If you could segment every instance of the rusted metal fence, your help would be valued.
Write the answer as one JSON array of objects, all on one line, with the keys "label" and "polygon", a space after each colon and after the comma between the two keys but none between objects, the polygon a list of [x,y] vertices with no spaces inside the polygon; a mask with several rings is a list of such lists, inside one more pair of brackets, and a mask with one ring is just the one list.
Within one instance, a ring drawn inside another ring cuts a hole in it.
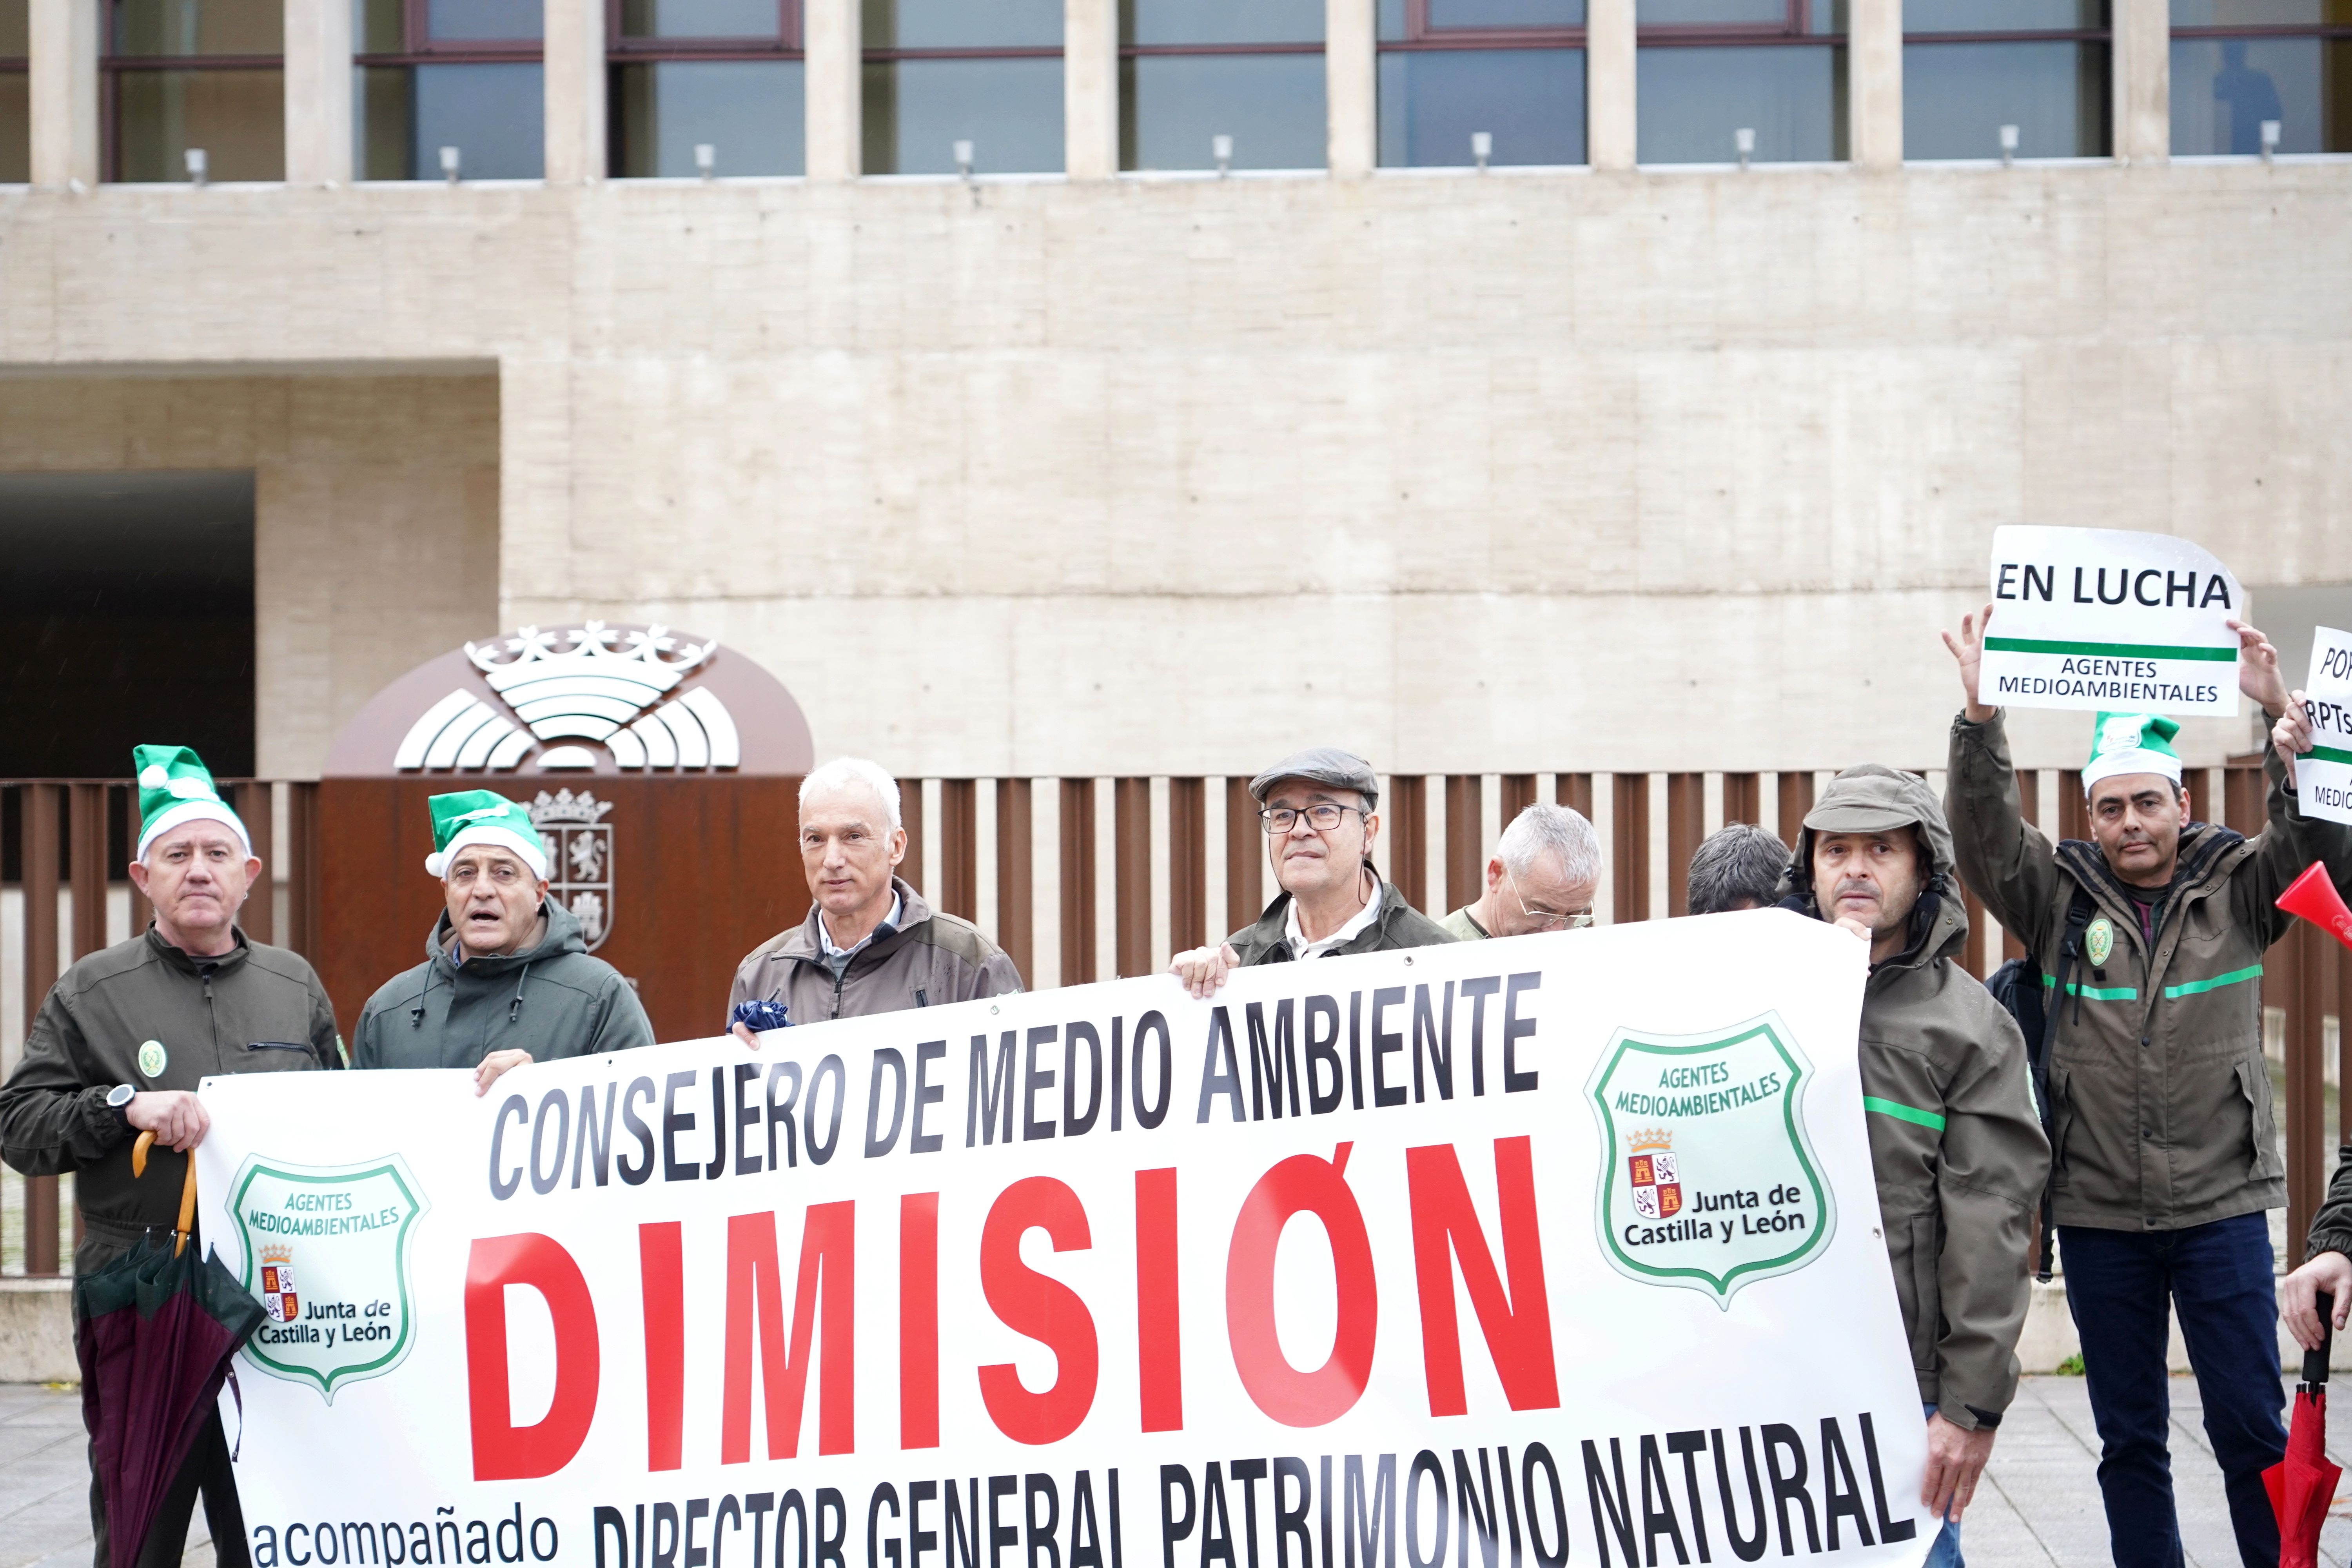
[{"label": "rusted metal fence", "polygon": [[[1264,836],[1241,777],[902,778],[909,878],[938,907],[976,921],[1006,950],[1033,985],[1067,984],[1156,971],[1176,952],[1254,921],[1269,892]],[[1411,902],[1436,916],[1477,898],[1500,826],[1536,799],[1573,805],[1594,821],[1608,853],[1597,912],[1607,922],[1684,914],[1685,867],[1704,836],[1727,821],[1759,821],[1790,838],[1825,774],[1793,773],[1565,773],[1394,775],[1385,780],[1379,862]],[[124,872],[136,835],[135,794],[125,780],[5,782],[0,794],[0,1051],[12,1065],[50,979],[69,961],[144,928],[148,913]],[[2290,1261],[2322,1194],[2330,1163],[2326,1037],[2342,1012],[2346,953],[2320,932],[2301,923],[2267,958],[2262,1000],[2284,1028]],[[320,862],[314,784],[240,781],[226,785],[270,866],[270,897],[249,902],[243,924],[253,937],[314,952]],[[20,1251],[26,1272],[55,1273],[66,1247],[55,1180],[25,1180],[19,1221],[13,1191],[0,1190],[0,1256]],[[2189,771],[2192,814],[2252,833],[2263,826],[2265,788],[2258,763]],[[2078,773],[2023,771],[2019,779],[2026,816],[2069,837],[2088,837]],[[1969,969],[1982,976],[2020,948],[1970,897]]]}]

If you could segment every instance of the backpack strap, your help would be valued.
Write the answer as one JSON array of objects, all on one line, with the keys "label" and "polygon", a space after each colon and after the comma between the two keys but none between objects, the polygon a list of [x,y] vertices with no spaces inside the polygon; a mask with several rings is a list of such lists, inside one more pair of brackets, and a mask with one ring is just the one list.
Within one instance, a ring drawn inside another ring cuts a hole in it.
[{"label": "backpack strap", "polygon": [[[2077,881],[2074,888],[2060,944],[2053,987],[2045,1006],[2040,1040],[2029,1043],[2029,1069],[2046,1137],[2054,1134],[2054,1118],[2049,1089],[2050,1069],[2067,988],[2082,955],[2084,933],[2095,912],[2095,902],[2089,889]],[[2040,1202],[2037,1279],[2045,1284],[2052,1279],[2054,1247],[2054,1187],[2057,1173],[2055,1147]]]}]

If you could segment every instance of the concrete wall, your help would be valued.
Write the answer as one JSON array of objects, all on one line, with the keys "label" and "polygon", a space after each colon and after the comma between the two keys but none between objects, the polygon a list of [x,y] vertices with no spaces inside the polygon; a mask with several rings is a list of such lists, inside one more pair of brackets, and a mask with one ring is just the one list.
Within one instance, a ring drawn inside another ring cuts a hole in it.
[{"label": "concrete wall", "polygon": [[[807,708],[820,749],[871,752],[905,773],[1247,771],[1306,736],[1345,740],[1397,771],[1829,766],[1864,755],[1933,763],[1958,692],[1935,632],[1979,595],[1992,527],[2022,521],[2156,529],[2197,536],[2257,586],[2352,580],[2352,162],[2221,163],[1165,179],[61,189],[0,194],[0,360],[60,378],[0,382],[0,464],[193,463],[195,447],[306,453],[262,492],[310,486],[265,525],[265,614],[264,767],[311,770],[340,715],[404,661],[499,625],[579,616],[663,619],[716,635],[767,662]],[[496,365],[472,380],[311,378],[312,366]],[[2077,762],[2081,720],[2024,725],[2027,762]],[[119,381],[117,363],[252,369],[259,379]],[[2207,723],[2193,735],[2202,761],[2243,745],[2245,727]],[[495,450],[498,603],[483,591]]]},{"label": "concrete wall", "polygon": [[[499,424],[497,380],[486,365],[417,375],[191,374],[185,369],[106,374],[0,366],[0,470],[235,468],[256,471],[257,769],[266,776],[313,775],[336,729],[388,679],[498,623]],[[5,311],[22,279],[0,275],[0,310]],[[236,268],[205,261],[226,286]],[[135,322],[145,313],[126,302],[121,313]]]}]

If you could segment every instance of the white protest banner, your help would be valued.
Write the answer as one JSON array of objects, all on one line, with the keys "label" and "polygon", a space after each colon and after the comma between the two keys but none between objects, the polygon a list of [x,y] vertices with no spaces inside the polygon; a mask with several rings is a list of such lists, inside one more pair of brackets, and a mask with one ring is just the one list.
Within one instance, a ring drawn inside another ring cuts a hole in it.
[{"label": "white protest banner", "polygon": [[2302,811],[2315,817],[2352,823],[2352,634],[2322,626],[2315,627],[2309,673],[2304,689],[2305,710],[2313,728],[2314,751],[2296,758],[2294,770]]},{"label": "white protest banner", "polygon": [[516,1069],[480,1100],[458,1071],[212,1079],[199,1162],[205,1236],[272,1309],[239,1369],[240,1493],[257,1568],[551,1563],[606,1568],[1497,1568],[1788,1557],[1916,1565],[1936,1531],[1918,1501],[1926,1431],[1879,1222],[1855,1055],[1865,948],[1821,922],[1771,910],[1246,969],[1205,1005],[1163,975],[790,1029],[753,1054],[724,1037]]},{"label": "white protest banner", "polygon": [[1984,637],[1979,698],[1988,706],[2234,716],[2238,711],[2238,637],[2225,623],[2245,616],[2243,590],[2221,562],[2193,542],[2168,535],[2079,528],[2007,526],[1995,530],[1990,577],[1993,609]]}]

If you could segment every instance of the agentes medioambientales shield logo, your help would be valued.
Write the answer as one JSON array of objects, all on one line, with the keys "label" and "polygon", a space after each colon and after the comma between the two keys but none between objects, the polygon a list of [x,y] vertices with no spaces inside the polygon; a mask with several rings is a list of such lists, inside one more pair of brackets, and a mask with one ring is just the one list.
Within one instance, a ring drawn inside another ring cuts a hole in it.
[{"label": "agentes medioambientales shield logo", "polygon": [[263,1303],[267,1318],[242,1352],[260,1370],[290,1381],[313,1383],[331,1404],[339,1384],[387,1373],[406,1356],[416,1337],[416,1314],[407,1252],[415,1223],[430,1207],[404,1162],[396,1153],[363,1164],[317,1168],[250,1158],[235,1178],[229,1207],[244,1255],[243,1284]]},{"label": "agentes medioambientales shield logo", "polygon": [[528,809],[550,853],[550,896],[576,917],[587,951],[593,952],[611,932],[614,919],[613,826],[600,819],[612,809],[613,802],[598,802],[591,792],[559,789],[552,796],[541,790]]},{"label": "agentes medioambientales shield logo", "polygon": [[1803,1268],[1822,1251],[1834,1228],[1834,1203],[1810,1147],[1802,1113],[1803,1091],[1813,1071],[1778,1015],[1769,1014],[1729,1028],[1702,1035],[1669,1036],[1622,1029],[1603,1054],[1587,1087],[1601,1124],[1604,1163],[1595,1191],[1597,1224],[1611,1264],[1631,1279],[1705,1291],[1727,1311],[1731,1297],[1746,1284]]}]

